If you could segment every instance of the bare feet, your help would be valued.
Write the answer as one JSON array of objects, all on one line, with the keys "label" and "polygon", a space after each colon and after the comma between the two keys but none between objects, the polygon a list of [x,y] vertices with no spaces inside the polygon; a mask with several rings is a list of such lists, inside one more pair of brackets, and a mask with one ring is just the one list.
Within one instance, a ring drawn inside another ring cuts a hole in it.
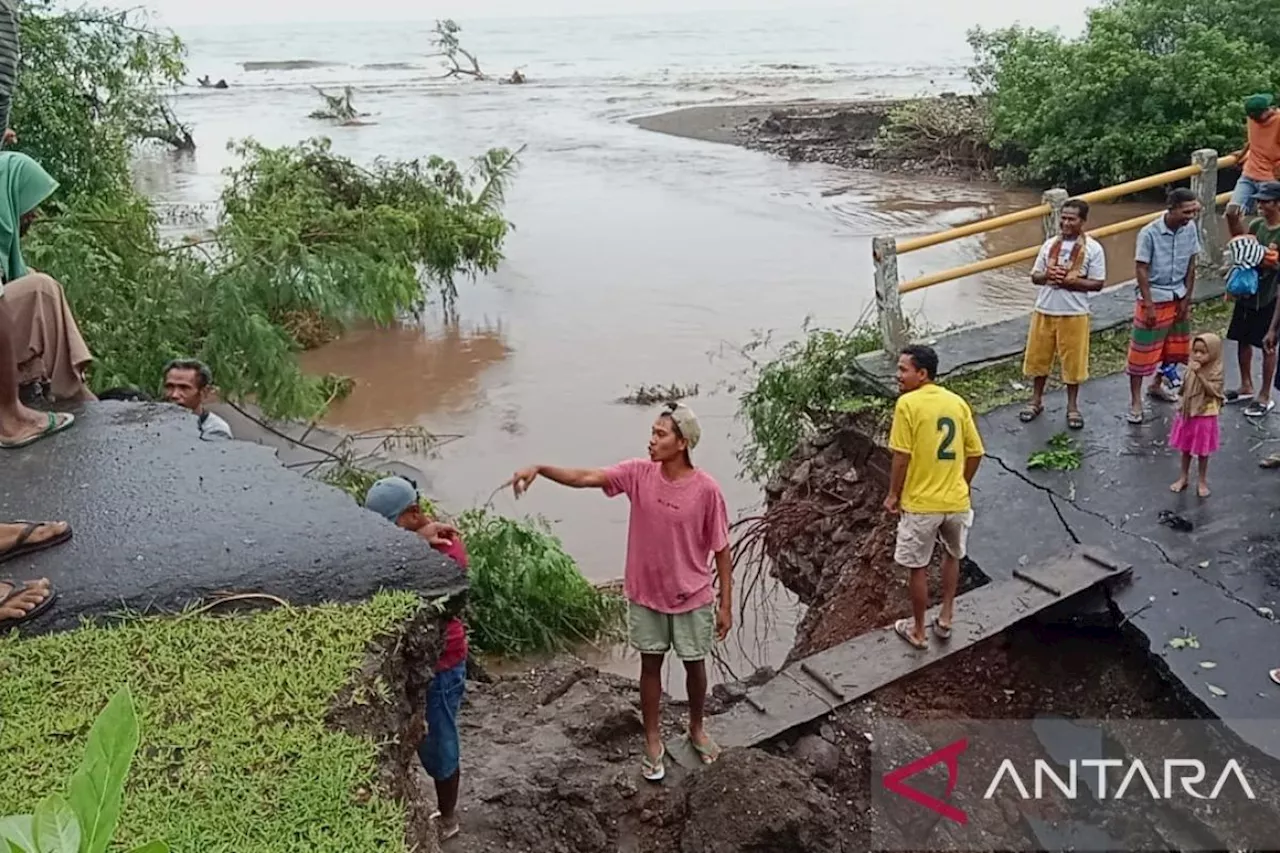
[{"label": "bare feet", "polygon": [[47,578],[34,581],[27,581],[20,590],[16,591],[10,582],[0,582],[0,624],[7,620],[21,619],[41,604],[50,594],[50,585]]},{"label": "bare feet", "polygon": [[48,415],[19,404],[11,417],[7,414],[0,418],[0,441],[9,443],[21,441],[44,431],[48,426]]},{"label": "bare feet", "polygon": [[1180,493],[1186,490],[1188,485],[1188,481],[1186,477],[1182,477],[1170,486],[1170,490],[1175,493]]},{"label": "bare feet", "polygon": [[1211,495],[1211,491],[1207,483],[1202,481],[1198,485],[1198,496],[1201,498],[1206,498]]},{"label": "bare feet", "polygon": [[[64,536],[69,528],[68,522],[62,521],[40,522],[25,539],[24,544],[34,547]],[[25,522],[0,523],[0,556],[13,548],[29,525]],[[0,586],[0,598],[7,592]]]}]

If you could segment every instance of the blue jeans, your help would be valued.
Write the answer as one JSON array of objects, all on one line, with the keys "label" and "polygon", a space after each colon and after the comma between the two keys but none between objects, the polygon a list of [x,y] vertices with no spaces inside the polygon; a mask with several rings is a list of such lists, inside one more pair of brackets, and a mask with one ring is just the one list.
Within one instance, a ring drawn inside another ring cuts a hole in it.
[{"label": "blue jeans", "polygon": [[432,780],[443,781],[451,778],[458,772],[460,759],[460,746],[457,719],[465,690],[466,660],[451,669],[435,673],[428,689],[425,714],[427,730],[425,738],[418,748],[419,759]]},{"label": "blue jeans", "polygon": [[1255,198],[1260,188],[1262,182],[1242,175],[1238,180],[1230,198],[1229,205],[1239,208],[1244,215],[1253,215],[1256,211],[1256,203]]}]

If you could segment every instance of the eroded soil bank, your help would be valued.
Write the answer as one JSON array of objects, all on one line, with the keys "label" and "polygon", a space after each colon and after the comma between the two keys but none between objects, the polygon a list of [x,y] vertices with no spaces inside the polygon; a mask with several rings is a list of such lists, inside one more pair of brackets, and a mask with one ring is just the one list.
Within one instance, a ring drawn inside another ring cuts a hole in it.
[{"label": "eroded soil bank", "polygon": [[[963,719],[1030,720],[1046,716],[1089,719],[1167,719],[1191,716],[1140,649],[1114,627],[1066,620],[1053,623],[1033,619],[758,748],[728,751],[716,765],[689,773],[670,764],[665,784],[646,784],[639,775],[642,738],[636,684],[563,657],[543,668],[484,683],[470,682],[461,720],[464,769],[462,835],[448,847],[467,853],[498,850],[597,853],[667,851],[682,853],[839,853],[905,843],[905,849],[937,850],[959,840],[940,826],[919,835],[919,813],[889,814],[873,799],[871,741],[888,754],[914,760],[935,747],[910,728],[913,722]],[[910,610],[904,580],[892,563],[894,521],[880,510],[887,481],[889,455],[850,418],[828,434],[805,445],[767,491],[773,515],[764,534],[776,575],[810,605],[793,656],[806,655],[883,626]],[[1239,817],[1223,810],[1189,819],[1157,809],[1146,809],[1095,822],[1111,839],[1157,839],[1161,849],[1203,849],[1229,834]],[[1054,842],[1035,835],[1027,812],[1009,804],[959,794],[956,802],[986,839],[982,849],[1035,849]],[[1049,748],[1026,730],[999,744],[975,744],[970,758],[975,762],[993,761],[1012,745],[1040,755]],[[664,703],[664,736],[682,732],[685,709],[681,703]],[[713,716],[738,699],[732,686],[716,690],[708,710]],[[970,588],[986,581],[978,566],[968,565],[963,584]],[[420,802],[414,815],[430,811]]]},{"label": "eroded soil bank", "polygon": [[[989,179],[991,170],[976,168],[960,145],[950,147],[951,156],[938,157],[949,152],[945,143],[927,157],[914,156],[912,152],[900,153],[889,147],[875,144],[892,111],[907,102],[903,100],[878,100],[818,101],[770,104],[727,104],[690,107],[632,120],[639,128],[690,138],[741,146],[798,162],[818,162],[850,168],[935,176]],[[943,115],[953,104],[962,109],[971,99],[967,96],[947,95],[924,101]]]}]

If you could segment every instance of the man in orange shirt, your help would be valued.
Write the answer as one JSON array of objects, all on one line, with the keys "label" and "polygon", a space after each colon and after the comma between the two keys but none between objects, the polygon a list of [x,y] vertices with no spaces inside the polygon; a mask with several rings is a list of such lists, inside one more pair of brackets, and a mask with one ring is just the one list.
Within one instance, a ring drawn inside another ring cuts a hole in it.
[{"label": "man in orange shirt", "polygon": [[1247,142],[1241,153],[1242,172],[1225,212],[1233,234],[1243,233],[1242,216],[1256,213],[1256,196],[1261,184],[1280,179],[1280,110],[1276,109],[1272,94],[1255,94],[1245,100]]}]

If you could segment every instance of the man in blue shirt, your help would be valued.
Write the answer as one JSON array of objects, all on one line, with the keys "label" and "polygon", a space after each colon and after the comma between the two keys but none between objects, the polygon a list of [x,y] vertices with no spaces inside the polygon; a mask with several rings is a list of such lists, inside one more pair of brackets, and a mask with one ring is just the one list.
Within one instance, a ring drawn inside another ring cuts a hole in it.
[{"label": "man in blue shirt", "polygon": [[1177,399],[1162,386],[1159,370],[1162,364],[1186,364],[1190,350],[1190,311],[1196,279],[1195,262],[1201,248],[1197,219],[1201,207],[1194,193],[1183,187],[1169,192],[1166,212],[1139,232],[1135,257],[1137,288],[1133,328],[1126,372],[1130,375],[1131,401],[1128,422],[1135,425],[1143,423],[1142,386],[1144,377],[1154,377],[1149,392],[1153,398],[1171,402]]}]

